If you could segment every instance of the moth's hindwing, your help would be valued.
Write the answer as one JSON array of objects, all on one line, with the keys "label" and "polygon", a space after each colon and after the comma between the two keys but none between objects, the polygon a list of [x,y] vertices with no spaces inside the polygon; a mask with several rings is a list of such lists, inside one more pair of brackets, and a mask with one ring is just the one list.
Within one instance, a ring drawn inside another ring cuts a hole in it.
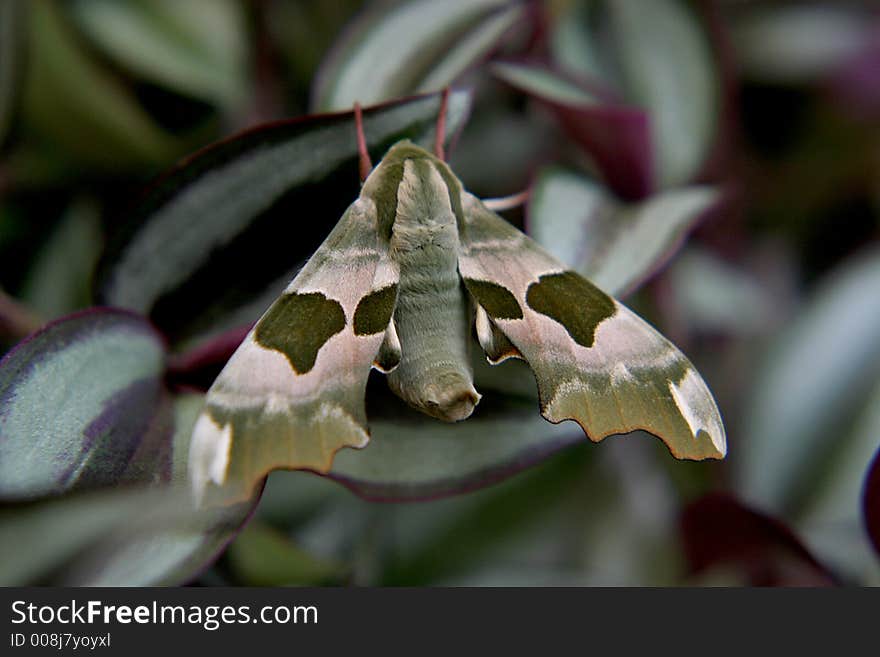
[{"label": "moth's hindwing", "polygon": [[682,353],[641,318],[574,272],[569,271],[532,240],[485,207],[477,198],[465,193],[459,270],[477,306],[477,333],[491,363],[513,356],[525,358],[536,376],[543,416],[555,424],[567,419],[576,420],[592,440],[598,441],[609,435],[643,429],[661,438],[677,458],[722,458],[726,452],[725,432],[715,401],[700,375]]},{"label": "moth's hindwing", "polygon": [[201,499],[208,488],[217,487],[223,503],[247,498],[261,479],[274,468],[307,469],[323,472],[329,471],[335,452],[343,447],[364,447],[368,441],[364,400],[366,383],[371,366],[391,369],[400,355],[391,319],[397,298],[398,272],[377,229],[375,202],[361,196],[350,208],[308,263],[254,327],[208,391],[206,405],[195,426],[190,451],[190,477],[196,496]]}]

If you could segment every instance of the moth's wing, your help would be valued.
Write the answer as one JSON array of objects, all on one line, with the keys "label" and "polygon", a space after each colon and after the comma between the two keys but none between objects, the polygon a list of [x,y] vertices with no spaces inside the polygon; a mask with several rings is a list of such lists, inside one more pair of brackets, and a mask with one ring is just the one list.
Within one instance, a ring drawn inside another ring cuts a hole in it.
[{"label": "moth's wing", "polygon": [[592,440],[599,441],[606,436],[641,429],[660,437],[677,458],[722,458],[726,452],[725,432],[715,401],[700,375],[681,352],[640,317],[553,258],[530,238],[485,207],[476,197],[464,193],[459,270],[477,306],[477,334],[491,362],[499,362],[509,357],[523,357],[536,375],[543,416],[554,424],[566,419],[576,420]]},{"label": "moth's wing", "polygon": [[198,499],[215,483],[224,503],[248,497],[256,483],[271,470],[278,468],[329,471],[335,452],[343,447],[363,447],[368,441],[364,400],[366,383],[372,365],[389,370],[400,352],[391,319],[397,295],[398,272],[387,252],[387,242],[377,232],[375,203],[363,197],[351,205],[332,232],[284,292],[265,313],[234,354],[208,392],[204,410],[196,422],[191,443],[189,465],[191,482]]}]

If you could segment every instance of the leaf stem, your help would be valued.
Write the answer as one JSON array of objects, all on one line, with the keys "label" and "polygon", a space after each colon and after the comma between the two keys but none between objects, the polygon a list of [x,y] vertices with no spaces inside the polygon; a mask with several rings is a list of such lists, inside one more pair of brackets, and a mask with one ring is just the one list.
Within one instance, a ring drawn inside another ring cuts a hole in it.
[{"label": "leaf stem", "polygon": [[34,332],[44,325],[44,321],[32,311],[0,289],[0,338],[10,338],[17,341]]}]

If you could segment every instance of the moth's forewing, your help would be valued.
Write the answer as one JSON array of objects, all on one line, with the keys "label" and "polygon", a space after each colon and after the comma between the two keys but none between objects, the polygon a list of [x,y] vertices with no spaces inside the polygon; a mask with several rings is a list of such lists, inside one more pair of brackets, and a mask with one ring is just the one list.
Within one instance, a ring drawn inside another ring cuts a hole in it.
[{"label": "moth's forewing", "polygon": [[577,421],[592,440],[598,441],[607,436],[642,429],[661,438],[676,457],[694,459],[723,457],[726,452],[725,432],[715,401],[699,374],[681,352],[641,318],[574,272],[568,270],[528,237],[488,209],[476,198],[465,192],[459,268],[468,290],[486,316],[478,317],[478,334],[490,360],[497,361],[510,356],[524,357],[536,375],[543,417],[555,423],[568,419]]},{"label": "moth's forewing", "polygon": [[[189,467],[191,482],[199,499],[211,488],[225,503],[248,497],[256,483],[273,468],[299,468],[325,472],[330,469],[335,452],[344,447],[363,447],[368,441],[364,396],[368,374],[386,338],[397,295],[398,272],[378,232],[376,205],[370,198],[358,198],[308,263],[250,332],[208,391],[205,408],[196,423],[191,445]],[[386,366],[392,357],[385,352]]]}]

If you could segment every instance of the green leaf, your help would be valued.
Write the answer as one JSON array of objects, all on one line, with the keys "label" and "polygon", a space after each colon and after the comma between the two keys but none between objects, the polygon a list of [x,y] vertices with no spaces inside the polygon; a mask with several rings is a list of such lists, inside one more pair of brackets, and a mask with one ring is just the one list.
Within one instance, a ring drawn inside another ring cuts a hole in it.
[{"label": "green leaf", "polygon": [[585,80],[601,81],[606,84],[609,80],[609,64],[599,39],[594,38],[594,34],[588,27],[595,24],[599,19],[603,6],[597,2],[570,2],[557,18],[550,33],[550,41],[549,45],[553,60],[566,72]]},{"label": "green leaf", "polygon": [[[540,532],[547,519],[558,514],[586,474],[592,475],[596,472],[588,469],[593,451],[586,447],[561,454],[521,475],[497,486],[454,498],[427,502],[419,505],[396,505],[390,509],[395,541],[381,585],[424,585],[447,582],[452,577],[496,558],[516,537]],[[581,506],[580,512],[590,513]]]},{"label": "green leaf", "polygon": [[731,32],[733,50],[744,73],[749,77],[780,83],[798,83],[809,82],[831,73],[869,47],[874,36],[873,15],[868,6],[860,7],[846,3],[820,4],[809,3],[801,5],[796,4],[771,7],[751,8],[733,21]]},{"label": "green leaf", "polygon": [[804,309],[774,341],[760,368],[744,414],[743,438],[737,463],[739,488],[748,498],[764,508],[776,511],[802,508],[821,490],[818,484],[825,472],[851,448],[853,421],[865,406],[869,394],[880,378],[880,254],[875,247],[843,265],[821,284]]},{"label": "green leaf", "polygon": [[680,245],[686,234],[719,198],[718,191],[708,187],[692,187],[662,192],[642,202],[625,204],[613,197],[603,186],[587,177],[551,166],[540,173],[535,184],[529,206],[529,232],[535,239],[567,264],[575,268],[609,294],[621,295],[631,291],[663,265]]},{"label": "green leaf", "polygon": [[622,85],[631,99],[648,110],[652,118],[660,184],[665,186],[685,182],[695,175],[706,154],[714,133],[718,101],[718,88],[711,49],[698,19],[686,5],[678,0],[662,0],[646,3],[641,0],[608,0],[612,41]]},{"label": "green leaf", "polygon": [[569,80],[544,68],[521,63],[505,62],[496,62],[491,65],[492,73],[501,79],[514,86],[535,96],[547,99],[557,103],[577,105],[596,105],[602,103],[605,99],[597,93],[593,93]]},{"label": "green leaf", "polygon": [[723,335],[757,336],[764,334],[771,329],[778,314],[779,299],[774,297],[758,278],[709,252],[696,246],[689,246],[682,250],[669,269],[669,279],[673,289],[675,301],[689,329]]},{"label": "green leaf", "polygon": [[93,200],[82,198],[74,201],[66,211],[57,226],[33,261],[20,293],[21,300],[45,318],[53,319],[88,306],[91,300],[91,278],[98,259],[103,238],[101,229],[99,209]]},{"label": "green leaf", "polygon": [[442,2],[417,0],[408,2],[378,3],[361,14],[349,27],[319,69],[312,96],[312,108],[316,111],[348,109],[356,102],[371,104],[414,93],[438,90],[450,84],[463,72],[487,53],[510,27],[523,15],[523,4],[506,0],[449,0]]},{"label": "green leaf", "polygon": [[859,413],[852,434],[838,437],[838,455],[827,463],[820,479],[814,480],[816,489],[797,523],[805,539],[822,559],[836,570],[862,585],[880,586],[880,565],[862,525],[862,504],[866,473],[874,455],[880,448],[880,379],[878,379],[866,405]]},{"label": "green leaf", "polygon": [[19,586],[43,582],[65,566],[70,566],[77,556],[106,538],[121,527],[131,525],[133,518],[142,519],[144,509],[166,508],[173,509],[179,500],[170,497],[167,491],[152,488],[146,489],[92,491],[31,502],[0,505],[0,586]]},{"label": "green leaf", "polygon": [[230,567],[242,583],[252,586],[313,585],[337,582],[344,578],[348,569],[342,564],[315,556],[293,542],[278,531],[262,523],[254,522],[245,529],[230,546],[228,553]]},{"label": "green leaf", "polygon": [[0,4],[0,146],[3,146],[12,123],[19,101],[24,64],[25,38],[27,32],[26,23],[27,3],[23,0],[7,0]]},{"label": "green leaf", "polygon": [[204,401],[201,394],[184,394],[175,398],[175,429],[172,441],[172,472],[169,490],[179,490],[179,514],[167,519],[162,515],[151,521],[150,516],[141,514],[141,521],[135,528],[120,526],[114,528],[114,535],[95,546],[79,560],[75,568],[69,568],[64,577],[64,584],[82,586],[140,586],[175,585],[187,582],[219,555],[247,521],[260,498],[259,494],[252,500],[226,508],[205,511],[193,509],[186,471],[193,425]]},{"label": "green leaf", "polygon": [[[207,148],[166,174],[146,195],[116,239],[109,246],[98,272],[98,298],[104,303],[133,309],[148,315],[166,334],[180,338],[253,322],[289,282],[303,259],[309,257],[359,192],[355,127],[351,112],[281,122],[252,130]],[[406,137],[426,146],[432,142],[441,96],[431,95],[364,109],[365,133],[372,156],[377,160],[395,142]],[[450,95],[447,123],[450,138],[463,124],[470,105],[470,94],[457,91]]]},{"label": "green leaf", "polygon": [[247,85],[246,70],[248,53],[245,37],[245,16],[241,4],[233,0],[214,0],[207,9],[203,3],[172,0],[78,0],[70,5],[70,10],[78,25],[97,46],[136,74],[159,84],[163,84],[185,96],[194,96],[227,108],[236,109],[246,100]]},{"label": "green leaf", "polygon": [[126,481],[162,480],[168,478],[168,455],[164,447],[169,432],[168,401],[162,382],[166,354],[163,340],[146,321],[130,313],[106,309],[93,309],[59,320],[26,339],[0,360],[0,496],[16,498],[29,497]]},{"label": "green leaf", "polygon": [[147,165],[156,166],[166,163],[176,155],[177,145],[143,110],[130,92],[96,62],[80,44],[53,0],[35,0],[29,3],[30,21],[27,76],[25,82],[22,110],[26,125],[52,144],[54,151],[59,149],[96,167],[115,172],[121,168]]}]

